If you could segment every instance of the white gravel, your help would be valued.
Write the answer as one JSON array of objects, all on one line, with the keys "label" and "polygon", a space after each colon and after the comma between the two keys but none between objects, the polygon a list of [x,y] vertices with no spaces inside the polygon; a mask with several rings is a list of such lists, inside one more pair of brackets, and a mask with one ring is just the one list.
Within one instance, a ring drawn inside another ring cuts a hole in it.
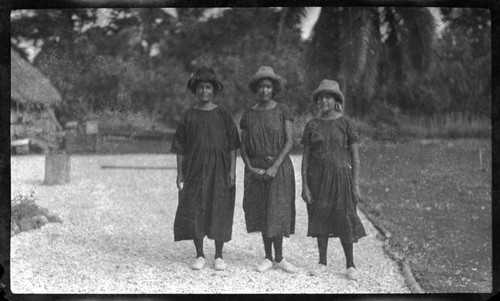
[{"label": "white gravel", "polygon": [[200,271],[191,271],[189,264],[196,254],[191,241],[173,242],[173,223],[177,202],[177,191],[175,185],[175,169],[134,170],[130,169],[101,169],[100,165],[166,166],[175,168],[175,157],[171,155],[118,155],[114,156],[71,156],[71,183],[58,186],[43,186],[44,170],[44,156],[19,156],[11,158],[12,182],[12,195],[34,191],[40,205],[57,214],[64,220],[64,224],[52,223],[37,230],[21,233],[11,238],[11,290],[15,293],[138,293],[329,293],[409,293],[399,268],[382,250],[383,242],[377,238],[377,231],[360,211],[359,214],[368,234],[354,246],[355,261],[361,278],[357,281],[349,281],[345,275],[345,260],[339,239],[330,240],[328,253],[329,269],[326,275],[319,277],[308,276],[307,270],[318,262],[316,240],[306,236],[307,226],[306,206],[300,197],[300,156],[293,156],[297,185],[297,213],[296,234],[284,240],[284,257],[301,268],[298,274],[290,274],[274,269],[260,274],[253,269],[263,259],[263,248],[260,234],[246,234],[242,204],[243,161],[238,160],[236,205],[232,240],[224,247],[224,256],[228,269],[221,272],[213,270],[214,241],[205,240],[206,267]]}]

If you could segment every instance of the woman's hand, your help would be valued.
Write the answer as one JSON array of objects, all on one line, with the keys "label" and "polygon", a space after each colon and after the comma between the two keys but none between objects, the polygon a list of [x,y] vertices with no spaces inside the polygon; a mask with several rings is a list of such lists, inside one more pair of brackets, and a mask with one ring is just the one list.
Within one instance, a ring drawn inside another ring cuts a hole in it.
[{"label": "woman's hand", "polygon": [[309,187],[305,186],[304,185],[302,192],[302,197],[304,201],[308,204],[312,204],[313,202],[311,193]]},{"label": "woman's hand", "polygon": [[265,170],[263,169],[251,167],[250,166],[249,170],[252,176],[253,176],[259,179],[263,179],[264,173],[265,175]]},{"label": "woman's hand", "polygon": [[177,186],[178,189],[181,190],[183,189],[183,176],[181,174],[177,174],[176,182]]},{"label": "woman's hand", "polygon": [[229,186],[232,187],[235,185],[236,175],[235,171],[230,171],[229,176]]},{"label": "woman's hand", "polygon": [[271,179],[275,177],[277,173],[278,169],[279,168],[274,165],[272,165],[266,170],[264,174],[264,178]]}]

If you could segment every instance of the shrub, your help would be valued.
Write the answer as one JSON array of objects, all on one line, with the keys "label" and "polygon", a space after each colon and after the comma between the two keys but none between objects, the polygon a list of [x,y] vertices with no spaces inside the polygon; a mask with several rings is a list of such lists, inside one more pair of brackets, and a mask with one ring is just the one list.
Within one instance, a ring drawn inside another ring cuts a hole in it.
[{"label": "shrub", "polygon": [[426,138],[447,138],[451,139],[456,138],[487,138],[491,136],[491,119],[486,117],[466,115],[467,114],[446,114],[430,116],[402,116],[402,123],[401,130],[408,135]]},{"label": "shrub", "polygon": [[62,220],[57,216],[50,213],[47,209],[36,204],[36,198],[33,191],[29,194],[20,194],[14,197],[11,202],[11,230],[14,235],[22,231],[28,231],[33,229],[37,229],[50,222],[57,222],[62,223]]}]

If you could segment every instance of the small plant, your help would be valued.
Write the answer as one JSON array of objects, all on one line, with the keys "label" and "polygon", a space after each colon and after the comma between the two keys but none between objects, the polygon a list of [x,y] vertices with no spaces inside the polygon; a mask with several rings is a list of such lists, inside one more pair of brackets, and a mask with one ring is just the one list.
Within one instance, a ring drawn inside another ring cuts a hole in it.
[{"label": "small plant", "polygon": [[47,209],[36,204],[36,198],[33,191],[29,194],[17,194],[11,202],[11,233],[16,234],[22,231],[28,231],[33,229],[37,229],[50,222],[57,222],[62,223],[62,220],[57,216],[50,213]]}]

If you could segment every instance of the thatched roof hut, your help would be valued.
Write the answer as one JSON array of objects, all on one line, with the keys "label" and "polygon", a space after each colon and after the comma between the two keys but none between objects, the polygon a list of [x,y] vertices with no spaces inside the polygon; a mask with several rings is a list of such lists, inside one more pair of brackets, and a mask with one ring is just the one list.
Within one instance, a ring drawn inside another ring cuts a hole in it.
[{"label": "thatched roof hut", "polygon": [[61,102],[61,96],[57,90],[52,84],[48,78],[44,76],[41,72],[20,56],[15,50],[11,48],[11,99],[25,106],[29,106],[35,104],[43,104],[46,108]]},{"label": "thatched roof hut", "polygon": [[54,115],[53,106],[63,101],[60,94],[47,77],[46,77],[26,60],[22,58],[18,52],[11,48],[11,139],[14,143],[17,138],[26,141],[28,137],[29,144],[37,147],[45,152],[59,147],[57,144],[57,133],[63,129]]}]

